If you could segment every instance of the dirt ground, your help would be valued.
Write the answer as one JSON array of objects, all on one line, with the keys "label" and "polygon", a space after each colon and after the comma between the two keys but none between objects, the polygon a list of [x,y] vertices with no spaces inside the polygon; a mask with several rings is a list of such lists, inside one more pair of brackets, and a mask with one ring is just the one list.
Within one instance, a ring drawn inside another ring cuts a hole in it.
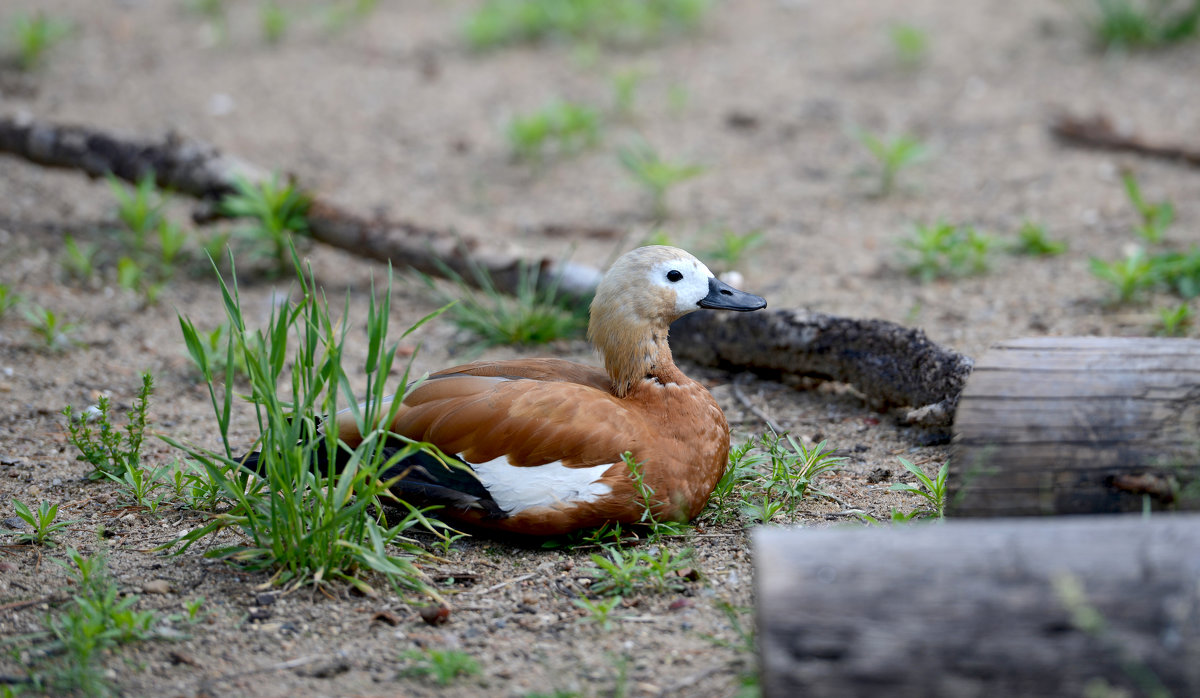
[{"label": "dirt ground", "polygon": [[[566,253],[598,265],[658,230],[702,256],[723,229],[764,232],[763,242],[737,264],[747,290],[766,296],[773,308],[800,307],[921,326],[936,341],[976,357],[996,340],[1031,335],[1125,335],[1151,332],[1155,305],[1110,308],[1103,285],[1088,272],[1089,256],[1116,259],[1130,242],[1134,215],[1121,190],[1120,170],[1133,168],[1150,200],[1171,199],[1177,210],[1167,245],[1182,247],[1198,239],[1200,176],[1173,164],[1062,147],[1045,126],[1056,112],[1105,113],[1153,138],[1194,143],[1200,110],[1200,51],[1193,46],[1148,54],[1102,54],[1091,47],[1084,20],[1089,3],[993,0],[908,2],[761,0],[716,3],[697,32],[640,49],[585,51],[559,44],[472,53],[458,29],[477,2],[383,1],[367,21],[332,33],[309,3],[284,3],[299,16],[279,46],[263,43],[254,3],[234,3],[224,39],[180,1],[7,0],[0,21],[36,8],[72,20],[77,30],[33,75],[0,69],[0,116],[20,114],[150,136],[174,130],[282,172],[348,208],[458,231],[532,254]],[[302,590],[278,599],[261,597],[265,576],[242,573],[193,551],[174,557],[151,549],[201,521],[200,514],[168,508],[154,515],[125,506],[113,485],[88,481],[66,437],[61,410],[109,395],[120,411],[130,406],[144,370],[154,374],[153,429],[176,438],[211,445],[216,422],[180,339],[176,312],[209,329],[223,319],[218,287],[202,266],[174,281],[152,307],[117,287],[111,267],[90,285],[67,279],[61,263],[65,235],[113,247],[114,205],[106,184],[0,156],[0,283],[80,324],[77,347],[46,352],[17,311],[0,318],[0,515],[12,527],[10,498],[61,503],[61,518],[77,520],[61,541],[89,554],[105,547],[122,590],[135,593],[168,581],[168,594],[144,593],[138,607],[174,613],[201,596],[208,616],[182,638],[133,644],[104,659],[121,694],[177,696],[419,695],[735,695],[754,663],[720,604],[731,603],[746,629],[754,623],[750,527],[701,521],[693,534],[669,545],[694,548],[701,578],[682,593],[629,598],[611,629],[596,626],[573,604],[591,549],[553,550],[476,536],[427,564],[456,608],[449,624],[428,627],[404,599]],[[917,502],[887,490],[900,476],[899,455],[934,471],[948,454],[838,385],[807,389],[760,381],[745,387],[746,400],[802,439],[828,439],[848,460],[818,484],[841,501],[807,499],[791,524],[822,527],[856,521],[845,508],[881,515]],[[998,254],[988,274],[923,284],[904,274],[897,241],[916,223],[940,218],[1011,238],[1024,219],[1040,223],[1070,251],[1047,259]],[[502,129],[508,118],[561,97],[609,108],[613,73],[632,68],[644,73],[632,117],[612,120],[597,148],[536,167],[513,160]],[[68,585],[55,551],[5,544],[0,552],[0,637],[35,632]],[[639,134],[667,157],[702,163],[708,171],[670,192],[670,218],[655,228],[646,198],[621,172],[613,152]],[[902,174],[897,193],[877,198],[869,158],[855,130],[915,134],[932,148],[928,161]],[[316,276],[332,299],[349,291],[356,318],[363,318],[368,280],[384,269],[336,250],[311,250]],[[398,674],[404,650],[444,647],[466,650],[483,670],[446,688]],[[419,331],[415,371],[432,370],[464,359],[470,339],[443,320]],[[733,391],[730,375],[684,366],[712,387],[739,440],[765,428]],[[393,301],[393,327],[403,327],[439,305],[433,294],[400,271]],[[914,69],[898,65],[888,30],[899,21],[925,30],[929,55]],[[242,298],[263,319],[288,282],[246,278]],[[582,341],[543,348],[489,350],[488,358],[551,354],[595,362]],[[177,454],[157,439],[147,445],[148,464],[167,463]],[[241,443],[253,443],[256,428],[244,413],[233,429]],[[18,660],[0,654],[0,674],[22,674]],[[188,201],[171,206],[172,218],[187,220]],[[397,626],[376,619],[380,611],[395,613]]]}]

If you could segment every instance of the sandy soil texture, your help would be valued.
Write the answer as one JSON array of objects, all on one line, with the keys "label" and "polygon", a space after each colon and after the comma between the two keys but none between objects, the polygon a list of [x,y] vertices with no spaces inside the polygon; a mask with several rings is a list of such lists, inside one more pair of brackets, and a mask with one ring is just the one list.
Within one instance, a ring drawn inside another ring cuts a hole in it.
[{"label": "sandy soil texture", "polygon": [[[1146,136],[1195,145],[1200,111],[1200,52],[1194,44],[1152,54],[1103,54],[1089,42],[1085,2],[740,0],[715,3],[698,30],[644,46],[596,49],[559,42],[474,52],[459,30],[478,2],[383,0],[367,19],[332,31],[318,2],[283,2],[295,19],[277,46],[261,38],[257,3],[231,3],[224,34],[181,1],[9,0],[0,7],[0,26],[22,11],[42,10],[75,23],[75,32],[32,74],[0,67],[0,112],[151,136],[174,130],[285,173],[349,209],[456,230],[523,253],[572,254],[597,266],[657,232],[704,257],[726,230],[763,236],[736,264],[746,287],[779,308],[800,307],[921,326],[935,341],[976,357],[996,340],[1029,335],[1131,335],[1152,333],[1159,308],[1179,301],[1149,293],[1140,304],[1112,306],[1109,289],[1089,272],[1089,258],[1118,259],[1136,239],[1120,172],[1135,171],[1148,200],[1176,203],[1164,249],[1183,249],[1200,239],[1200,176],[1177,164],[1062,146],[1045,128],[1056,113],[1103,113]],[[424,566],[456,606],[448,625],[422,623],[413,604],[389,594],[370,599],[337,587],[278,596],[259,588],[267,577],[238,571],[195,550],[174,557],[152,549],[202,521],[204,515],[166,506],[155,515],[127,504],[115,485],[90,481],[67,438],[61,411],[109,395],[119,413],[130,407],[145,370],[157,380],[150,413],[155,431],[202,444],[214,444],[215,419],[180,337],[177,312],[210,329],[223,320],[219,288],[200,262],[184,264],[155,305],[119,288],[112,262],[87,283],[68,276],[62,262],[67,235],[119,257],[113,197],[105,183],[0,156],[0,284],[78,324],[70,349],[49,352],[17,309],[0,318],[0,529],[17,525],[9,500],[56,502],[72,524],[60,541],[91,555],[104,548],[122,592],[142,594],[137,607],[172,615],[203,596],[204,621],[177,629],[180,637],[132,644],[100,659],[122,695],[205,696],[394,695],[736,695],[754,663],[738,631],[754,624],[750,521],[700,520],[692,534],[663,545],[693,549],[699,577],[680,592],[626,598],[606,630],[572,602],[585,590],[593,549],[550,549],[482,537],[464,539]],[[806,442],[829,441],[847,461],[817,484],[834,498],[810,498],[780,524],[851,525],[855,509],[879,517],[920,504],[888,487],[909,480],[898,455],[934,472],[948,454],[841,386],[752,381],[735,390],[734,375],[684,366],[713,389],[739,441],[766,428],[749,404]],[[938,220],[970,225],[1006,241],[1028,220],[1070,246],[1062,255],[1030,258],[995,249],[986,273],[922,283],[906,273],[901,239]],[[70,592],[57,550],[0,541],[0,637],[36,632]],[[556,98],[594,105],[605,117],[600,144],[535,165],[513,158],[504,125]],[[668,192],[669,218],[656,223],[649,199],[622,171],[615,152],[639,138],[670,159],[702,164],[706,172]],[[385,269],[336,250],[311,248],[314,270],[331,299],[350,294],[352,314],[363,318],[370,278]],[[879,197],[877,167],[855,134],[861,131],[918,137],[930,155],[900,174],[896,192]],[[400,674],[402,652],[423,648],[464,650],[478,661],[480,673],[445,686]],[[471,339],[445,320],[414,334],[414,371],[434,370],[470,356]],[[423,283],[398,268],[392,322],[402,328],[440,305]],[[247,273],[241,290],[249,312],[264,321],[290,282]],[[900,22],[923,30],[929,48],[916,66],[902,66],[888,32]],[[556,355],[594,363],[590,348],[580,340],[531,349],[492,348],[485,357]],[[634,69],[642,75],[630,114],[614,113],[613,76]],[[201,228],[188,223],[190,201],[177,200],[167,213],[201,238],[229,225]],[[153,439],[144,455],[156,467],[179,455]],[[258,433],[243,410],[233,436],[248,446]],[[0,652],[0,674],[22,674],[21,659]]]}]

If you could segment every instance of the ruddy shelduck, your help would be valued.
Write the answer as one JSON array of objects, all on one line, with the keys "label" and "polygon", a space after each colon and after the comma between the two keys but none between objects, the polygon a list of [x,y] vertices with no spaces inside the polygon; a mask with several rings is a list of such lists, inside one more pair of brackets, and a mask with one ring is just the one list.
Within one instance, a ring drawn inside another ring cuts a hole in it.
[{"label": "ruddy shelduck", "polygon": [[[601,280],[590,308],[588,336],[603,357],[604,369],[553,358],[481,361],[439,371],[406,392],[390,430],[411,440],[429,442],[467,467],[450,468],[422,454],[393,466],[381,478],[399,478],[390,488],[395,495],[415,505],[443,505],[438,516],[480,527],[534,535],[558,534],[611,522],[632,523],[642,520],[646,504],[621,456],[627,452],[640,464],[642,481],[653,493],[653,511],[658,520],[689,521],[701,512],[726,466],[729,446],[729,424],[708,389],[684,375],[674,363],[668,343],[668,327],[675,319],[702,308],[750,311],[767,307],[764,299],[720,282],[704,264],[682,249],[647,245],[622,255]],[[338,415],[339,437],[352,447],[362,441],[353,419]]]}]

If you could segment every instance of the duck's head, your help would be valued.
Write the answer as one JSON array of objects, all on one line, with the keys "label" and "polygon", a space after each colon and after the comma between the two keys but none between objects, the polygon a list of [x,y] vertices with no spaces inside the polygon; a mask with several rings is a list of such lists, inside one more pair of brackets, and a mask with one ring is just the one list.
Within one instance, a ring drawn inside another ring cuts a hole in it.
[{"label": "duck's head", "polygon": [[666,338],[669,324],[683,315],[704,308],[749,311],[765,308],[767,304],[763,298],[734,288],[719,280],[704,264],[684,250],[666,246],[647,246],[632,250],[618,258],[599,284],[592,304],[588,335],[605,357],[606,366],[620,394],[624,394],[632,382],[652,372],[656,362],[670,359]]}]

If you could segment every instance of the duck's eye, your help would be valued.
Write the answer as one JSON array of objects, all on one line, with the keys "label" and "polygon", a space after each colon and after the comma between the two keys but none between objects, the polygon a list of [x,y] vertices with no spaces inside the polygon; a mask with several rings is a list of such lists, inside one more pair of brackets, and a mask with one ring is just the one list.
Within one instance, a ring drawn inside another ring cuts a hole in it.
[{"label": "duck's eye", "polygon": [[683,274],[677,270],[671,270],[667,272],[666,278],[671,282],[678,282],[683,278]]}]

